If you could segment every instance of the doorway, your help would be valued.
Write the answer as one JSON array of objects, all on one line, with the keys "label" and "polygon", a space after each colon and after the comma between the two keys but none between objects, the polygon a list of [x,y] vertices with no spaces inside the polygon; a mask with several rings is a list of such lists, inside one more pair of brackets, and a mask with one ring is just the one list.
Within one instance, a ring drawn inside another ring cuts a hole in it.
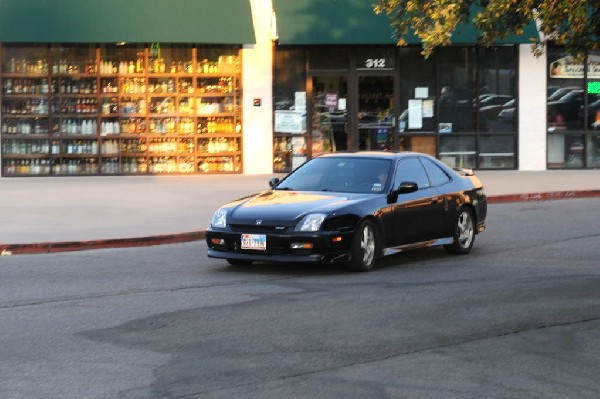
[{"label": "doorway", "polygon": [[309,77],[309,97],[311,101],[310,123],[311,153],[313,157],[326,153],[343,151],[366,150],[391,150],[395,148],[394,134],[395,130],[395,79],[393,75],[357,75],[350,77],[346,74],[316,74]]},{"label": "doorway", "polygon": [[395,115],[394,108],[394,76],[358,76],[357,88],[358,108],[357,114],[358,150],[391,150],[395,146],[393,141]]},{"label": "doorway", "polygon": [[343,75],[327,75],[323,76],[314,76],[311,78],[312,88],[311,133],[312,153],[313,157],[325,153],[344,151],[350,149],[350,143],[348,131],[348,78]]}]

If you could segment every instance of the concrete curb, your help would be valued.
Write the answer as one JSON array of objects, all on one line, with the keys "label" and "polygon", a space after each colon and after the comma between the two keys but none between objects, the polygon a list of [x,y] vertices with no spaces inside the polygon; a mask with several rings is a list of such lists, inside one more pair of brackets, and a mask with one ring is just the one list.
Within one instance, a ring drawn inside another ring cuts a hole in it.
[{"label": "concrete curb", "polygon": [[[197,241],[205,239],[205,231],[186,232],[152,236],[95,240],[87,241],[49,242],[26,244],[0,244],[0,256],[28,254],[38,254],[79,251],[98,249],[140,247]],[[580,190],[578,191],[559,191],[515,194],[488,196],[488,204],[494,204],[542,201],[600,197],[600,190]]]}]

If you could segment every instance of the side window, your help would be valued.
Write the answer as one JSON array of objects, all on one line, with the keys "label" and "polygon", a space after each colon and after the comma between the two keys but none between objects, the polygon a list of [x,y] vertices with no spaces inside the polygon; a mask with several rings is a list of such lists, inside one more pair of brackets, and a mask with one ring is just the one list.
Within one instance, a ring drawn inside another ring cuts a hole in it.
[{"label": "side window", "polygon": [[421,160],[429,177],[432,186],[439,186],[450,181],[450,177],[446,173],[446,172],[433,162],[429,159],[425,158],[421,158]]},{"label": "side window", "polygon": [[416,182],[419,188],[420,189],[430,187],[430,183],[426,173],[420,161],[416,158],[410,158],[403,160],[399,163],[394,183],[394,189],[398,187],[401,183],[407,181]]}]

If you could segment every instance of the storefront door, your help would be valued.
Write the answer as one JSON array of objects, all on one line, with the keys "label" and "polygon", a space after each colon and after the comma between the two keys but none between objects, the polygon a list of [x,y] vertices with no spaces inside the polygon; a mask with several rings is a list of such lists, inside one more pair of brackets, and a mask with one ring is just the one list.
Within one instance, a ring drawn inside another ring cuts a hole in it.
[{"label": "storefront door", "polygon": [[317,75],[310,78],[312,85],[310,92],[312,109],[311,114],[311,131],[312,153],[313,157],[324,153],[353,150],[393,150],[394,118],[394,76],[366,76],[358,75],[350,81],[346,75]]},{"label": "storefront door", "polygon": [[325,153],[349,150],[348,119],[349,112],[348,107],[348,80],[346,76],[340,75],[327,75],[325,76],[314,76],[311,78],[312,86],[312,107],[311,116],[312,152],[313,156]]},{"label": "storefront door", "polygon": [[394,76],[358,76],[357,81],[358,110],[357,114],[358,150],[393,150],[394,115]]}]

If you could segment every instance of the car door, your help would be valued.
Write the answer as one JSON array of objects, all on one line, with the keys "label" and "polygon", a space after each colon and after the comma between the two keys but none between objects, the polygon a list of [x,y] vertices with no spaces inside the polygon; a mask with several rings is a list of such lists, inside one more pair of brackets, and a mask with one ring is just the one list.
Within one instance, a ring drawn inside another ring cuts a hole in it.
[{"label": "car door", "polygon": [[387,225],[385,230],[391,233],[391,237],[387,237],[388,247],[410,244],[430,240],[437,237],[441,234],[442,218],[442,208],[440,197],[437,190],[432,186],[419,157],[415,156],[400,160],[397,166],[393,185],[394,189],[398,188],[402,182],[417,182],[418,190],[412,193],[400,194],[396,202],[391,205],[391,209],[386,219]]}]

